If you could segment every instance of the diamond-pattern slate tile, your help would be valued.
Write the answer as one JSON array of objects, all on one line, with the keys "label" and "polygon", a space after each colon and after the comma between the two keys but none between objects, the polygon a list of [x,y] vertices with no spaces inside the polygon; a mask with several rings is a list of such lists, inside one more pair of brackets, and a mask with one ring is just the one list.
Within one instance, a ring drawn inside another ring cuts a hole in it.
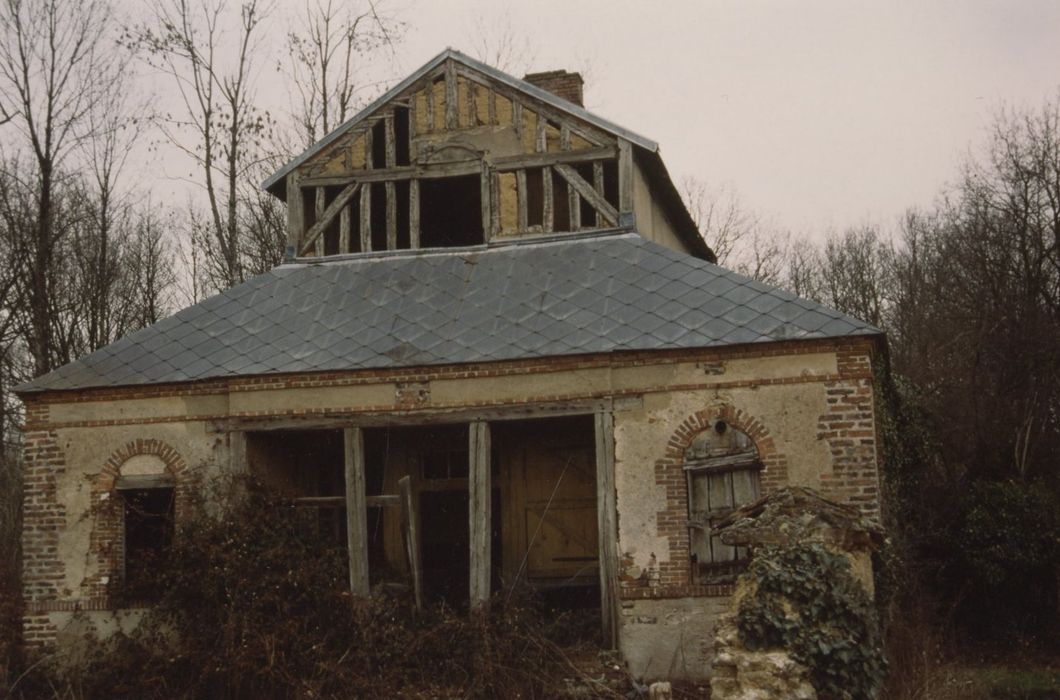
[{"label": "diamond-pattern slate tile", "polygon": [[187,309],[18,388],[21,392],[174,382],[281,372],[376,368],[502,360],[594,352],[688,348],[878,333],[871,325],[703,261],[654,244],[631,232],[455,251],[442,250],[285,265]]}]

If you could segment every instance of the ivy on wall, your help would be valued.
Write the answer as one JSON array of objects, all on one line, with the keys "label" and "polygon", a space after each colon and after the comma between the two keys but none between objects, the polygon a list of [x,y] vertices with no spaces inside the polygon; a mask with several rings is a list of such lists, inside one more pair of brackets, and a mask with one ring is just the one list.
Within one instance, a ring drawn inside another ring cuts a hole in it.
[{"label": "ivy on wall", "polygon": [[739,605],[737,624],[742,642],[749,650],[786,649],[795,660],[810,669],[812,681],[821,700],[870,700],[876,697],[885,675],[886,669],[876,611],[865,591],[853,575],[847,558],[830,552],[818,544],[798,544],[780,547],[766,547],[759,550],[743,577],[749,588]]}]

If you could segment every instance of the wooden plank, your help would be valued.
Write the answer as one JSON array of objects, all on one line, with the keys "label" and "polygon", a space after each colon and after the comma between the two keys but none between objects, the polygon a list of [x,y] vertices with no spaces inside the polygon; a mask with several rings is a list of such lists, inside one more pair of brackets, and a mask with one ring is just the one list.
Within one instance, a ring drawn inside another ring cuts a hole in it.
[{"label": "wooden plank", "polygon": [[570,190],[576,191],[578,195],[585,198],[596,211],[611,225],[618,225],[618,213],[613,206],[588,183],[583,179],[579,173],[570,166],[565,164],[556,164],[555,169],[568,184]]},{"label": "wooden plank", "polygon": [[469,122],[468,126],[473,127],[478,125],[477,97],[476,93],[477,89],[476,85],[472,82],[468,81],[466,84],[467,88],[467,106],[469,117]]},{"label": "wooden plank", "polygon": [[562,151],[571,151],[571,132],[569,124],[563,123],[560,130],[560,145]]},{"label": "wooden plank", "polygon": [[520,143],[522,142],[523,120],[522,112],[523,108],[522,103],[512,97],[512,119],[513,125],[517,139]]},{"label": "wooden plank", "polygon": [[[605,190],[604,165],[602,161],[593,161],[592,165],[593,169],[593,188],[601,198],[605,198]],[[595,212],[595,225],[599,228],[606,226],[606,218],[598,211]]]},{"label": "wooden plank", "polygon": [[304,221],[304,205],[299,174],[297,170],[293,170],[286,179],[287,215],[287,239],[285,255],[288,259],[295,257],[298,251],[305,226]]},{"label": "wooden plank", "polygon": [[229,458],[229,472],[232,474],[244,474],[248,471],[246,431],[234,431],[228,434]]},{"label": "wooden plank", "polygon": [[368,122],[364,131],[365,143],[365,168],[370,170],[375,169],[376,165],[383,165],[373,163],[373,128],[374,122]]},{"label": "wooden plank", "polygon": [[614,463],[614,419],[611,410],[604,410],[596,414],[595,421],[597,506],[599,547],[599,562],[603,640],[606,648],[618,649],[618,597],[617,576],[618,564],[617,541],[617,517]]},{"label": "wooden plank", "polygon": [[403,476],[398,482],[402,512],[402,528],[407,560],[414,593],[415,606],[417,610],[423,610],[422,577],[422,568],[420,562],[420,550],[418,516],[410,476]]},{"label": "wooden plank", "polygon": [[519,169],[516,173],[518,216],[518,227],[519,231],[526,231],[528,227],[527,192],[527,182],[525,169]]},{"label": "wooden plank", "polygon": [[457,77],[455,69],[455,64],[452,60],[448,60],[445,66],[445,125],[447,130],[454,130],[459,128],[459,112],[457,82]]},{"label": "wooden plank", "polygon": [[619,149],[618,160],[618,177],[619,199],[618,211],[622,213],[633,212],[633,171],[632,148],[630,142],[619,138],[618,145]]},{"label": "wooden plank", "polygon": [[412,140],[417,136],[417,115],[418,91],[413,93],[409,101],[409,120],[408,133],[410,141],[409,146],[410,157],[414,159],[413,146]]},{"label": "wooden plank", "polygon": [[491,508],[490,425],[484,421],[476,421],[469,424],[469,511],[470,545],[470,606],[472,610],[481,609],[488,605],[490,593],[491,551],[491,533],[492,529]]},{"label": "wooden plank", "polygon": [[386,237],[388,250],[397,250],[397,205],[396,184],[392,181],[385,182],[386,210]]},{"label": "wooden plank", "polygon": [[[291,499],[291,503],[296,506],[313,507],[325,507],[346,508],[347,496],[313,496],[311,497],[298,497]],[[400,497],[396,495],[377,495],[373,496],[366,496],[365,501],[367,507],[396,507],[400,505]]]},{"label": "wooden plank", "polygon": [[367,597],[370,592],[369,582],[367,514],[363,430],[358,427],[344,428],[347,539],[349,564],[350,593],[356,597]]},{"label": "wooden plank", "polygon": [[496,95],[492,88],[488,88],[488,119],[490,125],[497,125]]},{"label": "wooden plank", "polygon": [[421,246],[420,237],[421,233],[420,216],[420,180],[414,179],[409,182],[409,202],[410,248],[417,249]]},{"label": "wooden plank", "polygon": [[339,254],[351,253],[350,237],[351,233],[351,213],[348,203],[340,209],[339,230]]},{"label": "wooden plank", "polygon": [[[348,203],[361,187],[360,183],[354,183],[347,186],[328,207],[318,214],[318,219],[306,234],[306,239],[298,255],[303,256],[313,246],[322,240],[322,235],[334,218]],[[317,188],[318,193],[316,203],[318,210],[322,202],[322,198],[319,193],[323,192],[323,188]],[[363,193],[370,188],[364,188],[362,195],[362,204],[364,199]],[[317,246],[318,251],[322,248]]]},{"label": "wooden plank", "polygon": [[554,221],[554,210],[552,172],[550,167],[546,166],[542,168],[543,215],[542,218],[542,231],[546,233],[553,231]]},{"label": "wooden plank", "polygon": [[543,115],[537,113],[535,116],[535,150],[539,153],[543,153],[547,151],[547,133],[546,131],[547,121]]},{"label": "wooden plank", "polygon": [[500,196],[500,179],[498,174],[496,173],[491,177],[490,188],[490,202],[491,208],[490,215],[490,237],[498,235],[501,229],[500,218],[500,206],[499,202]]},{"label": "wooden plank", "polygon": [[396,142],[395,137],[394,114],[393,110],[388,110],[384,115],[385,152],[386,168],[392,168],[396,166]]},{"label": "wooden plank", "polygon": [[359,230],[361,242],[361,252],[368,252],[372,250],[371,241],[371,187],[365,186],[361,189],[360,212],[360,223]]}]

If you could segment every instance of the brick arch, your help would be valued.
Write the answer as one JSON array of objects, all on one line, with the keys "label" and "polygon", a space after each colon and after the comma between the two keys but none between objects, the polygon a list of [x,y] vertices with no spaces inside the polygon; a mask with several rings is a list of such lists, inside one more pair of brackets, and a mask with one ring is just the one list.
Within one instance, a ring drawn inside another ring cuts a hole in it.
[{"label": "brick arch", "polygon": [[655,462],[655,482],[665,489],[666,509],[657,512],[658,534],[668,541],[669,558],[658,563],[658,585],[663,588],[687,588],[692,584],[689,533],[687,528],[689,495],[684,466],[685,451],[698,434],[714,425],[716,421],[723,420],[731,426],[747,434],[754,443],[763,466],[760,476],[763,495],[787,484],[787,459],[777,448],[774,440],[765,424],[754,415],[728,404],[719,404],[696,412],[686,417],[672,432],[665,446],[664,455]]},{"label": "brick arch", "polygon": [[148,438],[132,440],[114,451],[105,461],[92,486],[92,508],[93,520],[90,538],[90,551],[96,562],[81,584],[83,596],[94,600],[103,607],[113,607],[112,594],[121,590],[121,580],[124,570],[124,511],[121,500],[114,487],[123,465],[131,458],[145,455],[158,457],[163,463],[166,472],[175,479],[174,500],[175,519],[179,523],[189,518],[192,485],[186,462],[177,450],[162,440]]}]

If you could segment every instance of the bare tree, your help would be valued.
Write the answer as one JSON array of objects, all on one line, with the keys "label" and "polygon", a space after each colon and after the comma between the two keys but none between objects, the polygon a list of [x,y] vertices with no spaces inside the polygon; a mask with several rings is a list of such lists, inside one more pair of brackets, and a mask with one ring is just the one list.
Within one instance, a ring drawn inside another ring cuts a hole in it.
[{"label": "bare tree", "polygon": [[530,38],[517,28],[517,24],[513,21],[510,10],[506,7],[501,14],[495,15],[488,21],[481,15],[477,17],[470,29],[469,43],[471,55],[480,61],[505,72],[516,75],[529,72],[536,57]]},{"label": "bare tree", "polygon": [[[175,86],[181,102],[181,113],[161,119],[158,123],[169,142],[197,163],[202,179],[195,183],[203,188],[208,204],[209,236],[202,237],[213,284],[220,289],[241,282],[244,276],[239,225],[239,185],[257,156],[270,123],[270,116],[254,104],[254,83],[261,58],[256,51],[267,9],[260,0],[248,0],[240,5],[235,36],[229,36],[224,28],[228,7],[224,0],[204,0],[194,5],[191,0],[167,0],[156,7],[153,25],[142,25],[127,32],[126,41],[149,64],[167,74]],[[224,46],[236,47],[231,61],[224,60]]]},{"label": "bare tree", "polygon": [[55,221],[55,193],[67,156],[85,139],[94,135],[86,117],[97,110],[114,73],[113,52],[107,52],[112,20],[108,5],[99,0],[4,0],[0,5],[0,115],[28,147],[36,163],[36,221],[30,236],[24,242],[27,247],[27,277],[25,301],[29,312],[29,350],[33,358],[35,375],[45,373],[54,366],[51,319],[49,315],[52,291],[54,252],[62,231]]},{"label": "bare tree", "polygon": [[332,0],[315,0],[307,4],[299,25],[287,35],[292,94],[299,131],[307,147],[347,120],[364,101],[364,95],[378,90],[378,83],[367,79],[363,69],[375,50],[384,45],[392,45],[404,33],[405,25],[389,15],[381,12],[378,3],[336,3]]}]

